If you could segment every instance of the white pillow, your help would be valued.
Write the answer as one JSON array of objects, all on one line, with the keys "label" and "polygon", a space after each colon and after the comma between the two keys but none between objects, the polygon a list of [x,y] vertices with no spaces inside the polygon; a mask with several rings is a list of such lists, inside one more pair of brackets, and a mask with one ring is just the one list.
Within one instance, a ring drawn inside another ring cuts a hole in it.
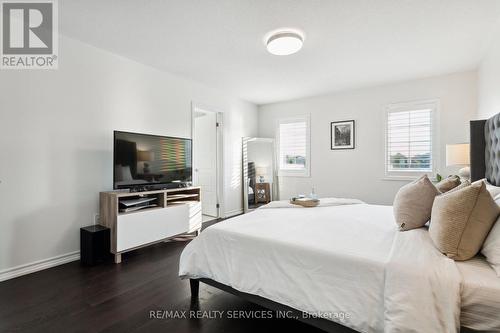
[{"label": "white pillow", "polygon": [[[483,245],[481,253],[486,257],[486,259],[496,272],[498,277],[500,277],[500,215],[489,233]],[[491,194],[497,193],[494,199],[496,203],[500,206],[500,187],[495,187],[490,184],[487,188]]]},{"label": "white pillow", "polygon": [[123,180],[122,169],[122,165],[115,165],[114,170],[114,175],[115,181],[121,181]]},{"label": "white pillow", "polygon": [[487,181],[485,181],[486,185],[486,189],[490,192],[491,195],[495,200],[500,199],[500,186],[496,186],[491,184]]},{"label": "white pillow", "polygon": [[121,170],[122,180],[125,181],[132,181],[133,179],[131,173],[130,166],[122,166]]},{"label": "white pillow", "polygon": [[133,179],[131,173],[130,166],[115,165],[115,181],[132,181]]}]

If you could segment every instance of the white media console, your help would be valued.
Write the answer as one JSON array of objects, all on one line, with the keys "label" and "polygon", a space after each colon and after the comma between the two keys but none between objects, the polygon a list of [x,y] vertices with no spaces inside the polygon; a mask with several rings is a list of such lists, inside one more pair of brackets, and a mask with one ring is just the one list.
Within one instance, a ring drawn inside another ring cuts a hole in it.
[{"label": "white media console", "polygon": [[183,233],[199,232],[201,230],[202,218],[200,195],[200,187],[185,188],[138,192],[110,191],[100,193],[100,224],[110,228],[111,246],[110,252],[115,255],[115,263],[120,263],[122,253],[155,243]]}]

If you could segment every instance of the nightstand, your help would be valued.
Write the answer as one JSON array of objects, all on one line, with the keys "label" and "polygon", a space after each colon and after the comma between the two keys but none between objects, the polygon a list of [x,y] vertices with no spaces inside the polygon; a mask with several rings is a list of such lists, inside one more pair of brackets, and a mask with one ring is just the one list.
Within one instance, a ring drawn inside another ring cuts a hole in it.
[{"label": "nightstand", "polygon": [[259,202],[268,203],[271,201],[270,188],[270,183],[256,183],[255,186],[255,203],[261,203]]}]

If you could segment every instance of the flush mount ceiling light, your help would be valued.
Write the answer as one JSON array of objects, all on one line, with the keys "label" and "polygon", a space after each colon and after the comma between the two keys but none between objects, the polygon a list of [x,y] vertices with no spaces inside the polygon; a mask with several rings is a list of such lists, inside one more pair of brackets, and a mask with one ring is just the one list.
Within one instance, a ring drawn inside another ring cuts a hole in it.
[{"label": "flush mount ceiling light", "polygon": [[271,54],[276,55],[289,55],[298,52],[302,48],[303,44],[304,38],[303,34],[297,31],[293,30],[280,30],[267,34],[265,41],[267,49]]}]

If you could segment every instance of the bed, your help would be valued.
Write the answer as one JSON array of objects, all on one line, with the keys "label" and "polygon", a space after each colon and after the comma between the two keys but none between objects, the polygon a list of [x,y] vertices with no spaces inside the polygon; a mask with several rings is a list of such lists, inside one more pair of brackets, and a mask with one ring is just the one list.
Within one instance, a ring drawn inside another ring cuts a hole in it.
[{"label": "bed", "polygon": [[[433,246],[426,230],[422,228],[408,232],[397,232],[391,207],[344,201],[340,204],[308,209],[283,208],[261,209],[211,226],[187,246],[181,255],[179,276],[190,279],[193,298],[197,296],[200,281],[237,295],[271,309],[293,311],[298,319],[327,331],[336,331],[342,326],[362,332],[457,332],[461,327],[477,330],[500,330],[499,316],[500,310],[500,280],[485,261],[481,258],[458,264],[443,255]],[[498,141],[492,137],[500,131],[499,116],[488,122],[471,122],[471,153],[473,162],[477,160],[478,149],[482,149],[485,162],[471,164],[471,172],[475,180],[486,177],[495,185],[500,186],[500,173],[496,153]]]},{"label": "bed", "polygon": [[470,328],[479,331],[500,331],[500,279],[483,257],[479,256],[470,260],[463,262],[456,262],[463,279],[463,289],[461,295],[461,309],[460,320],[463,327]]}]

